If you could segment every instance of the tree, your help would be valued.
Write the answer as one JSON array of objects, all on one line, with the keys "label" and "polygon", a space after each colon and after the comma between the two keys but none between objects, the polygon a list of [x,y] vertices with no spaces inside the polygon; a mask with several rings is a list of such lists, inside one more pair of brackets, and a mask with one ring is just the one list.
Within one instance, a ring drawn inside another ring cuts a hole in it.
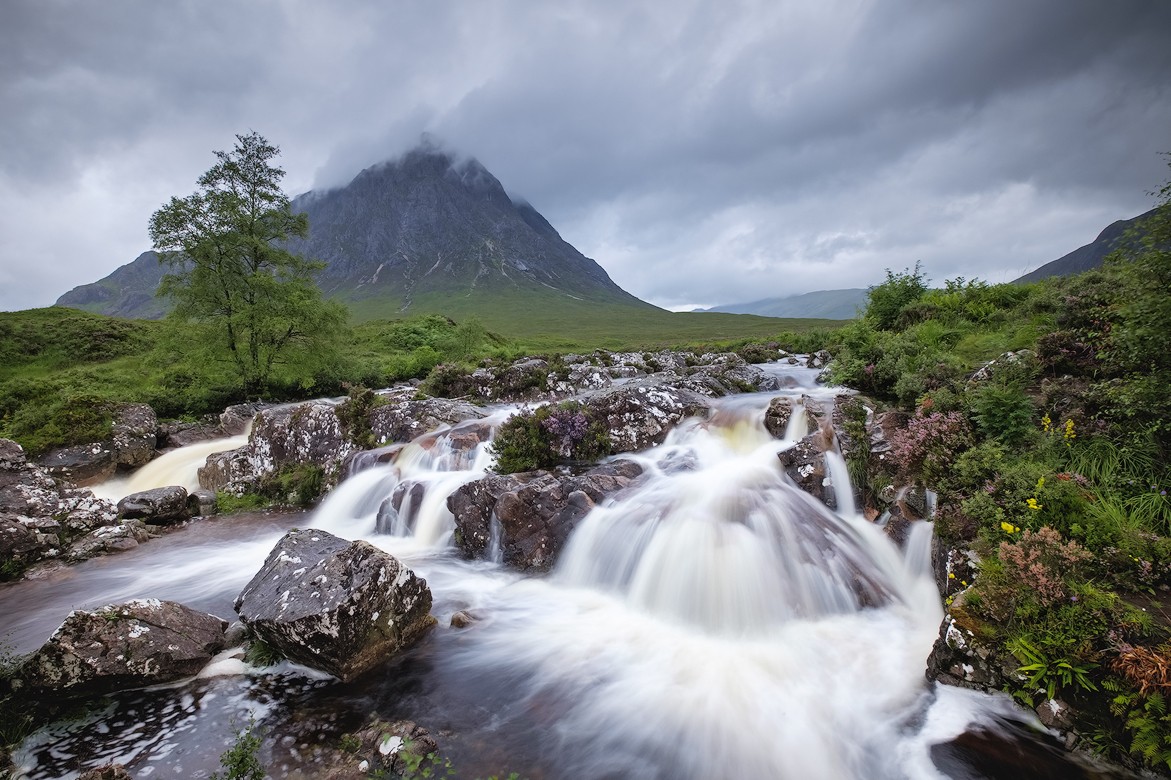
[{"label": "tree", "polygon": [[172,317],[183,323],[204,325],[212,332],[217,353],[231,362],[240,380],[245,397],[255,397],[267,389],[278,365],[299,369],[303,377],[310,364],[334,351],[331,338],[338,334],[345,320],[345,309],[338,304],[324,301],[312,277],[322,266],[284,250],[281,242],[308,234],[307,216],[293,213],[290,201],[278,185],[285,172],[271,163],[280,150],[256,132],[238,136],[232,152],[215,151],[218,162],[198,179],[198,191],[184,198],[174,197],[150,217],[149,234],[162,262],[171,266],[157,293],[175,301]]}]

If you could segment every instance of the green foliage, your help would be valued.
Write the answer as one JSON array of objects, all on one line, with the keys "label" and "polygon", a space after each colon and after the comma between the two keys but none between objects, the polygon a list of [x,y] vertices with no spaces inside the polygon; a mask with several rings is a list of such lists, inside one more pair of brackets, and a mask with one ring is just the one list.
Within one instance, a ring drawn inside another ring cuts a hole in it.
[{"label": "green foliage", "polygon": [[46,398],[44,393],[34,392],[27,395],[7,399],[4,404],[12,407],[12,414],[4,416],[3,435],[21,443],[30,455],[36,456],[56,447],[94,442],[109,439],[111,434],[113,404],[99,396],[88,394],[64,394]]},{"label": "green foliage", "polygon": [[594,461],[609,454],[610,443],[606,426],[602,421],[590,419],[587,409],[577,401],[567,401],[560,404],[542,406],[534,410],[522,410],[508,419],[499,429],[490,446],[496,458],[496,470],[500,473],[511,473],[547,469],[568,461],[585,462]]},{"label": "green foliage", "polygon": [[1032,399],[1026,394],[1023,385],[993,381],[984,384],[969,395],[973,418],[979,430],[987,437],[998,439],[1008,445],[1017,445],[1036,432],[1036,412]]},{"label": "green foliage", "polygon": [[319,465],[308,463],[286,464],[261,486],[261,494],[279,502],[304,507],[309,506],[323,494],[325,483],[325,472]]},{"label": "green foliage", "polygon": [[894,328],[907,308],[923,297],[927,291],[926,280],[918,262],[913,269],[905,269],[897,274],[887,268],[885,281],[869,289],[869,301],[862,317],[879,330],[889,330]]},{"label": "green foliage", "polygon": [[248,644],[244,658],[247,663],[257,667],[267,667],[272,666],[284,660],[283,654],[271,645],[259,638],[254,637]]},{"label": "green foliage", "polygon": [[238,496],[220,490],[217,494],[217,506],[219,514],[225,515],[243,512],[256,511],[268,507],[272,503],[270,499],[258,494],[248,493]]},{"label": "green foliage", "polygon": [[374,409],[387,403],[383,398],[370,389],[360,385],[353,385],[348,388],[348,399],[335,409],[343,430],[348,438],[363,449],[371,449],[377,446],[370,422],[370,414]]},{"label": "green foliage", "polygon": [[1138,757],[1148,766],[1160,769],[1171,769],[1171,718],[1164,695],[1156,691],[1145,695],[1137,692],[1121,692],[1112,699],[1110,707],[1112,713],[1125,719],[1125,727],[1131,737],[1129,752]]},{"label": "green foliage", "polygon": [[[1085,691],[1097,691],[1097,687],[1089,677],[1090,672],[1098,666],[1092,663],[1076,663],[1066,658],[1046,656],[1036,647],[1021,637],[1009,641],[1009,647],[1013,654],[1024,664],[1018,670],[1030,676],[1024,686],[1027,695],[1034,696],[1036,691],[1042,691],[1047,699],[1053,699],[1059,691],[1069,688]],[[1036,703],[1034,698],[1030,703]]]},{"label": "green foliage", "polygon": [[308,235],[307,217],[293,213],[288,197],[278,187],[284,172],[270,163],[280,152],[259,134],[238,135],[232,152],[215,152],[218,162],[198,179],[199,191],[183,199],[175,197],[151,216],[149,233],[162,261],[172,268],[160,285],[159,294],[171,298],[176,305],[168,319],[174,329],[184,330],[193,323],[209,325],[215,339],[192,343],[192,347],[233,365],[245,397],[256,397],[267,390],[279,367],[285,369],[285,379],[310,385],[316,369],[333,355],[347,314],[340,304],[324,301],[312,277],[320,267],[280,248],[281,241]]},{"label": "green foliage", "polygon": [[212,773],[211,780],[264,780],[265,772],[258,755],[262,739],[255,732],[255,722],[250,720],[249,725],[238,733],[233,745],[221,755],[221,766],[224,770],[223,774],[216,772]]}]

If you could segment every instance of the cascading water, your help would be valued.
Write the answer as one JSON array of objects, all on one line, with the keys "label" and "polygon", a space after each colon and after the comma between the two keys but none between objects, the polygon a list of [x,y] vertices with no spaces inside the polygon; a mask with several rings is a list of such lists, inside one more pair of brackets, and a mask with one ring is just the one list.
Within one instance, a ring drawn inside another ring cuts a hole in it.
[{"label": "cascading water", "polygon": [[[902,552],[848,506],[832,513],[790,484],[775,454],[793,443],[770,440],[760,421],[768,396],[731,399],[708,422],[690,421],[678,427],[663,445],[635,456],[645,474],[624,493],[593,509],[576,528],[552,575],[528,579],[490,562],[459,561],[448,547],[453,524],[445,499],[458,486],[482,475],[491,463],[483,435],[474,447],[458,426],[355,461],[359,467],[309,516],[286,516],[281,523],[316,527],[383,546],[429,580],[440,624],[406,660],[349,686],[313,682],[308,688],[253,673],[199,681],[172,693],[128,694],[120,713],[38,734],[16,756],[30,778],[75,777],[78,766],[127,757],[136,776],[207,776],[221,748],[208,749],[209,741],[230,742],[232,721],[260,708],[274,734],[303,707],[376,709],[383,718],[407,718],[448,733],[442,749],[468,777],[509,770],[546,779],[943,778],[928,755],[930,742],[950,738],[981,715],[984,699],[950,693],[933,697],[923,679],[924,662],[943,614],[929,571],[930,526],[916,527]],[[241,545],[242,525],[223,520],[201,524],[126,554],[79,565],[67,581],[23,583],[0,593],[0,615],[20,604],[37,603],[22,626],[22,650],[47,636],[72,606],[160,595],[227,615],[233,596],[259,567],[281,530],[269,526]],[[274,777],[315,777],[318,769],[291,764],[274,738],[268,772]],[[447,627],[458,609],[475,614],[479,621],[463,631]],[[789,436],[803,436],[805,415],[795,410]],[[126,734],[109,734],[120,718],[134,724]],[[942,718],[940,707],[965,714]],[[210,535],[184,544],[184,534]]]},{"label": "cascading water", "polygon": [[244,446],[248,440],[248,430],[241,435],[196,443],[172,450],[151,461],[128,477],[117,477],[91,487],[91,491],[98,497],[115,502],[131,494],[164,486],[179,485],[191,492],[200,489],[197,473],[198,469],[203,466],[210,455]]}]

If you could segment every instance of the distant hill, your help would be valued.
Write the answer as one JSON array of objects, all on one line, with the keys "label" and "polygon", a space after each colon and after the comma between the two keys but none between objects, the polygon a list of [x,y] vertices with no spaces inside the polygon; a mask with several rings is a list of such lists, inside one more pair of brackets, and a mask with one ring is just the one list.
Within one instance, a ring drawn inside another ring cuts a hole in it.
[{"label": "distant hill", "polygon": [[745,303],[729,304],[698,310],[708,312],[740,313],[782,318],[852,319],[856,317],[858,310],[864,307],[867,299],[867,290],[860,288],[816,291],[800,295],[785,297],[763,299]]},{"label": "distant hill", "polygon": [[[474,159],[461,160],[425,145],[394,161],[366,168],[344,187],[307,193],[293,200],[293,208],[309,216],[310,236],[289,243],[290,250],[327,264],[317,279],[325,295],[349,303],[360,319],[418,313],[473,314],[490,312],[502,306],[554,310],[559,306],[602,305],[659,310],[621,289],[598,264],[570,246],[530,204],[512,199],[497,179]],[[96,282],[78,287],[62,296],[57,304],[124,317],[158,318],[166,308],[153,294],[164,271],[151,251]]]},{"label": "distant hill", "polygon": [[1124,238],[1127,232],[1141,222],[1154,214],[1156,208],[1132,219],[1116,221],[1104,229],[1093,242],[1076,249],[1060,258],[1050,262],[1015,280],[1018,283],[1035,282],[1049,277],[1074,275],[1101,266],[1105,257],[1124,245]]},{"label": "distant hill", "polygon": [[169,308],[166,302],[155,297],[155,291],[167,269],[159,261],[156,252],[148,251],[138,256],[134,261],[120,267],[99,281],[79,286],[64,294],[56,301],[56,305],[83,310],[93,313],[127,318],[158,319],[165,315]]}]

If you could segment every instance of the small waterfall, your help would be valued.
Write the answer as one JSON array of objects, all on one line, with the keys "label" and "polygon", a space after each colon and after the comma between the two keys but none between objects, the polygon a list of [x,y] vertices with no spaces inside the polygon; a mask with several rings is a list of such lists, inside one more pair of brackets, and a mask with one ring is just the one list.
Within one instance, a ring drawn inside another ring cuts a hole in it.
[{"label": "small waterfall", "polygon": [[190,492],[200,489],[197,473],[210,455],[238,448],[247,444],[249,432],[240,435],[196,443],[166,452],[126,477],[117,477],[90,487],[91,491],[98,497],[115,502],[131,494],[160,487],[176,485],[182,486]]},{"label": "small waterfall", "polygon": [[494,419],[441,429],[427,434],[406,445],[399,444],[355,456],[351,463],[351,475],[329,494],[314,512],[313,525],[346,538],[362,538],[377,534],[411,538],[421,547],[446,546],[454,529],[454,519],[446,504],[448,496],[463,484],[484,475],[492,461],[487,445]]},{"label": "small waterfall", "polygon": [[858,515],[852,485],[845,460],[837,449],[835,441],[835,448],[824,453],[826,472],[829,476],[833,490],[838,515],[845,517],[853,517]]},{"label": "small waterfall", "polygon": [[787,442],[796,442],[805,437],[809,433],[807,417],[805,408],[803,404],[798,402],[793,404],[791,415],[786,425],[783,440]]}]

